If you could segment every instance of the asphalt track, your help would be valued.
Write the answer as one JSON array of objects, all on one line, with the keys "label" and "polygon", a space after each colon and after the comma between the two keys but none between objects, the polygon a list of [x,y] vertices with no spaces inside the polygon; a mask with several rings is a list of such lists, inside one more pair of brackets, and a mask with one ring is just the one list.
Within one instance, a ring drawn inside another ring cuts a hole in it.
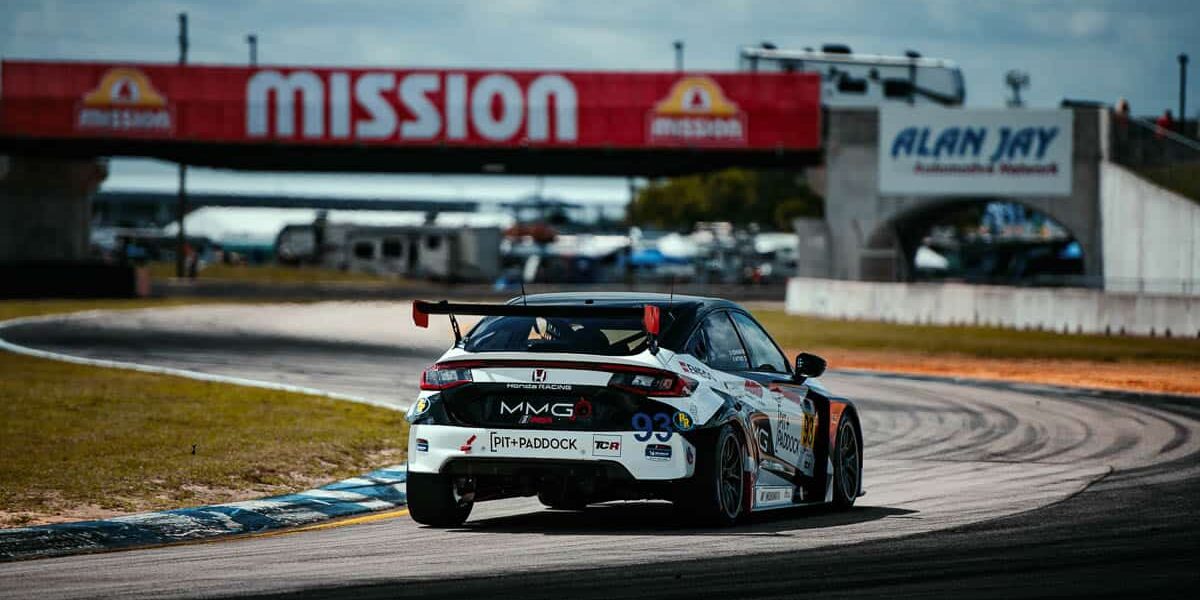
[{"label": "asphalt track", "polygon": [[[804,596],[1192,596],[1200,586],[1200,402],[1186,399],[1115,399],[1063,393],[832,373],[822,378],[828,387],[857,401],[865,421],[867,495],[846,514],[802,509],[773,513],[731,530],[695,529],[676,521],[668,505],[657,503],[610,503],[578,513],[550,511],[527,499],[480,504],[464,527],[451,530],[423,529],[404,516],[343,527],[201,544],[0,564],[0,597],[213,597],[287,595],[308,598],[515,596],[565,598],[587,597]],[[0,335],[11,342],[59,352],[306,385],[404,405],[413,395],[415,376],[445,345],[445,332],[413,330],[404,304],[325,304],[270,307],[204,307],[110,314],[6,329]]]}]

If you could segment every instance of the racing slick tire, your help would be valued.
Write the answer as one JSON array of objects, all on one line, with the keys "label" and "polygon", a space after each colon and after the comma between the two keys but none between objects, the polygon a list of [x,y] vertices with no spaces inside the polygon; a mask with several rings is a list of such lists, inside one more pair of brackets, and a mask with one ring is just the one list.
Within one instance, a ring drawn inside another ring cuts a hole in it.
[{"label": "racing slick tire", "polygon": [[747,476],[744,469],[746,452],[742,437],[734,426],[727,424],[720,428],[711,445],[705,445],[698,448],[695,472],[688,485],[676,500],[676,504],[690,516],[701,523],[720,526],[733,526],[748,511]]},{"label": "racing slick tire", "polygon": [[413,520],[419,523],[435,527],[451,527],[461,525],[469,515],[474,505],[474,493],[469,486],[470,482],[464,478],[453,478],[447,475],[439,474],[413,473],[407,474],[407,507]]},{"label": "racing slick tire", "polygon": [[854,504],[861,486],[862,461],[861,456],[861,442],[851,418],[843,418],[838,429],[833,456],[834,477],[833,506],[837,509],[842,510],[849,509]]}]

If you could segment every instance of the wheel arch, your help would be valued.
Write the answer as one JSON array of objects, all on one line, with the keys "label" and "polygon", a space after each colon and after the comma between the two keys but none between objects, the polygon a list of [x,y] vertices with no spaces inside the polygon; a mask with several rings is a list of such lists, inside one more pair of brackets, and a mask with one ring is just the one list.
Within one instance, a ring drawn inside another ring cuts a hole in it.
[{"label": "wheel arch", "polygon": [[865,460],[865,440],[859,415],[858,410],[852,402],[845,399],[840,398],[832,400],[844,404],[841,419],[849,419],[859,441],[858,456],[859,469],[858,488],[857,492],[860,496],[863,491],[863,468]]}]

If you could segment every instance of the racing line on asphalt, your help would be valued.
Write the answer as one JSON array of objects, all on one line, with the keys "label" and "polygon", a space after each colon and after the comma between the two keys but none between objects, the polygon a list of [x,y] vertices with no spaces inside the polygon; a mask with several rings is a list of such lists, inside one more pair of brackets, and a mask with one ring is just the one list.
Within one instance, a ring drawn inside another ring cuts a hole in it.
[{"label": "racing line on asphalt", "polygon": [[[828,388],[859,403],[866,437],[865,495],[851,512],[785,511],[730,530],[687,529],[674,520],[664,503],[609,503],[578,513],[549,511],[530,498],[480,504],[463,528],[444,530],[421,528],[406,518],[367,519],[285,535],[256,536],[223,542],[0,564],[0,598],[32,589],[54,597],[156,597],[235,596],[289,592],[324,597],[394,596],[407,592],[431,597],[498,590],[549,596],[556,586],[582,586],[571,593],[611,591],[651,595],[682,597],[731,587],[732,593],[783,594],[796,590],[805,560],[817,569],[852,563],[847,576],[826,589],[806,578],[808,591],[868,592],[896,577],[916,591],[1001,590],[1070,580],[1074,590],[1110,590],[1124,581],[1115,567],[1127,563],[1141,570],[1140,589],[1196,583],[1196,507],[1200,483],[1200,413],[1194,400],[1125,402],[1090,396],[965,385],[949,382],[832,373],[821,378]],[[434,326],[426,333],[411,327],[406,303],[324,303],[307,305],[205,306],[98,314],[8,328],[2,334],[9,342],[73,355],[134,362],[313,387],[403,407],[415,396],[417,374],[449,344],[449,334]],[[740,562],[747,577],[714,579],[724,556],[755,556]],[[1076,538],[1111,553],[1070,562]],[[1168,557],[1145,564],[1146,550],[1114,536],[1132,536]],[[1026,564],[1040,576],[1016,580],[995,574]],[[1044,522],[1043,515],[1068,514],[1065,521]],[[745,581],[761,569],[763,581]]]}]

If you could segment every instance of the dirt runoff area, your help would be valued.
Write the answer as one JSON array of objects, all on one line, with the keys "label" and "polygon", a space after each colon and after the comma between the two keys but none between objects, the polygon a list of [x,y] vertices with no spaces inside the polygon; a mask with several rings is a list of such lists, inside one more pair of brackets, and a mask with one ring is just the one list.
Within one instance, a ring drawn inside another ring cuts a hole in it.
[{"label": "dirt runoff area", "polygon": [[[1174,362],[1109,362],[1067,359],[1044,359],[983,358],[960,355],[917,355],[865,350],[829,349],[814,348],[809,350],[827,359],[831,369],[861,369],[886,372],[1046,384],[1086,388],[1200,396],[1200,365]],[[791,350],[789,354],[794,355],[798,350]]]}]

